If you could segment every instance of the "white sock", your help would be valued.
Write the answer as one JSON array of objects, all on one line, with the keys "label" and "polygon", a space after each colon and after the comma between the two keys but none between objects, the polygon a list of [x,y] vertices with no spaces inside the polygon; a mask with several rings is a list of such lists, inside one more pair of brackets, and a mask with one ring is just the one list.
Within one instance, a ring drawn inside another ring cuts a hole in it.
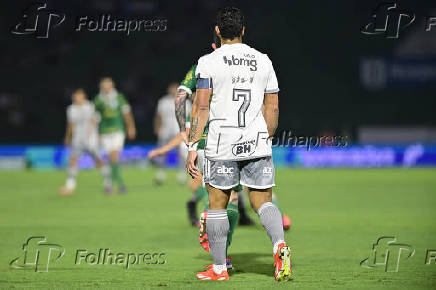
[{"label": "white sock", "polygon": [[164,175],[166,175],[163,169],[158,169],[156,175],[156,180],[161,181],[159,182],[163,182],[166,176]]},{"label": "white sock", "polygon": [[273,249],[274,256],[276,254],[278,249],[278,245],[282,243],[286,243],[285,242],[284,240],[279,240],[274,244]]},{"label": "white sock", "polygon": [[213,270],[216,274],[220,274],[223,272],[221,271],[227,270],[227,268],[226,264],[222,265],[217,265],[213,264]]},{"label": "white sock", "polygon": [[104,182],[104,186],[111,186],[112,184],[111,175],[111,171],[110,167],[106,164],[102,166],[100,170],[101,174],[103,177]]},{"label": "white sock", "polygon": [[76,185],[76,180],[73,178],[68,178],[66,182],[66,187],[67,189],[72,191],[73,190],[75,189]]}]

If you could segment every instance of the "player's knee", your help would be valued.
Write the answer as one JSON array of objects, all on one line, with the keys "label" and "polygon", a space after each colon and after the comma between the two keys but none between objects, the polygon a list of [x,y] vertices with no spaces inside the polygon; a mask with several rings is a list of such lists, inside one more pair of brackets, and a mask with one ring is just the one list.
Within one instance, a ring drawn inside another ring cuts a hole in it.
[{"label": "player's knee", "polygon": [[194,191],[198,189],[202,184],[202,180],[201,178],[197,178],[195,179],[190,179],[188,183],[188,187],[189,187],[191,191]]},{"label": "player's knee", "polygon": [[225,191],[213,188],[214,187],[208,186],[209,198],[209,209],[214,209],[212,210],[221,209],[226,209],[229,200],[230,194],[230,190],[225,190]]},{"label": "player's knee", "polygon": [[70,166],[73,167],[77,166],[78,157],[75,155],[71,157],[70,160]]},{"label": "player's knee", "polygon": [[112,163],[114,163],[118,162],[119,156],[119,152],[117,151],[112,151],[110,154],[110,159]]},{"label": "player's knee", "polygon": [[238,193],[232,190],[229,201],[230,204],[234,204],[237,205],[238,203]]},{"label": "player's knee", "polygon": [[266,202],[271,202],[272,200],[272,193],[271,188],[267,189],[257,189],[249,188],[250,195],[249,193],[250,201],[250,203],[253,209],[257,212],[257,211],[260,207],[260,206]]}]

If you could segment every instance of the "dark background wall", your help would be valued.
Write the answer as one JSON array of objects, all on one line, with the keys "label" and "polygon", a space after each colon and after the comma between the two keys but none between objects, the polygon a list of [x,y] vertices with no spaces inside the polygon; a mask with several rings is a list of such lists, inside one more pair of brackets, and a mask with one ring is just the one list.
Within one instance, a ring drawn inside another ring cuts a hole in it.
[{"label": "dark background wall", "polygon": [[[414,30],[405,30],[399,39],[363,35],[359,29],[369,21],[372,12],[380,1],[213,1],[132,1],[101,0],[97,1],[47,1],[48,7],[66,13],[66,22],[52,31],[49,39],[36,39],[32,36],[11,35],[10,29],[21,20],[23,10],[31,1],[3,1],[0,16],[0,143],[58,143],[62,141],[65,123],[65,108],[69,104],[71,90],[78,86],[85,87],[91,97],[97,93],[98,79],[103,76],[113,76],[120,91],[124,92],[133,106],[140,142],[153,141],[152,120],[157,99],[164,94],[168,83],[181,80],[189,67],[202,55],[209,52],[215,15],[220,8],[231,5],[241,8],[247,16],[246,43],[269,55],[273,62],[279,79],[281,108],[280,129],[292,130],[296,134],[320,134],[327,131],[339,134],[355,136],[358,128],[363,125],[436,125],[436,100],[433,83],[417,86],[389,87],[373,90],[364,87],[359,80],[359,64],[364,57],[394,57],[397,50]],[[84,15],[97,16],[104,13],[118,18],[137,19],[168,19],[166,32],[137,32],[127,36],[122,32],[74,32],[76,17]],[[398,5],[414,12],[419,17],[436,14],[434,1],[397,1]],[[430,60],[436,56],[436,51],[429,51],[423,57]],[[429,42],[436,37],[436,30],[427,34]]]}]

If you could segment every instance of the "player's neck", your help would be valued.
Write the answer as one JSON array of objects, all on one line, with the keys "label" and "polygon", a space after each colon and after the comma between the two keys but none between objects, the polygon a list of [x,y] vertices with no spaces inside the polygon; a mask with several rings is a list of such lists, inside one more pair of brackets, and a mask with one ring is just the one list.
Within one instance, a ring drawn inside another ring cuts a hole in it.
[{"label": "player's neck", "polygon": [[222,45],[227,44],[233,44],[242,43],[242,38],[240,37],[236,38],[230,39],[222,39],[221,42]]}]

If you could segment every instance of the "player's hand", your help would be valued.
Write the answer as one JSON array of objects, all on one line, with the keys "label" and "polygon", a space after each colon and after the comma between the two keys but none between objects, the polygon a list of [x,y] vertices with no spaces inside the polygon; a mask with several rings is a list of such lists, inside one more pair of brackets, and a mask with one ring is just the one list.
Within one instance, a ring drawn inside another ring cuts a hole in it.
[{"label": "player's hand", "polygon": [[198,156],[196,151],[194,150],[190,151],[188,153],[186,164],[187,171],[193,179],[198,178],[200,174],[200,172],[198,168],[196,167],[197,159]]},{"label": "player's hand", "polygon": [[152,159],[162,154],[160,150],[158,149],[160,148],[155,148],[157,149],[154,149],[149,152],[147,157],[150,159]]},{"label": "player's hand", "polygon": [[65,138],[64,141],[64,145],[66,146],[70,146],[71,144],[71,139],[69,138]]},{"label": "player's hand", "polygon": [[136,131],[135,127],[129,127],[127,131],[128,139],[131,140],[135,139],[136,137]]}]

